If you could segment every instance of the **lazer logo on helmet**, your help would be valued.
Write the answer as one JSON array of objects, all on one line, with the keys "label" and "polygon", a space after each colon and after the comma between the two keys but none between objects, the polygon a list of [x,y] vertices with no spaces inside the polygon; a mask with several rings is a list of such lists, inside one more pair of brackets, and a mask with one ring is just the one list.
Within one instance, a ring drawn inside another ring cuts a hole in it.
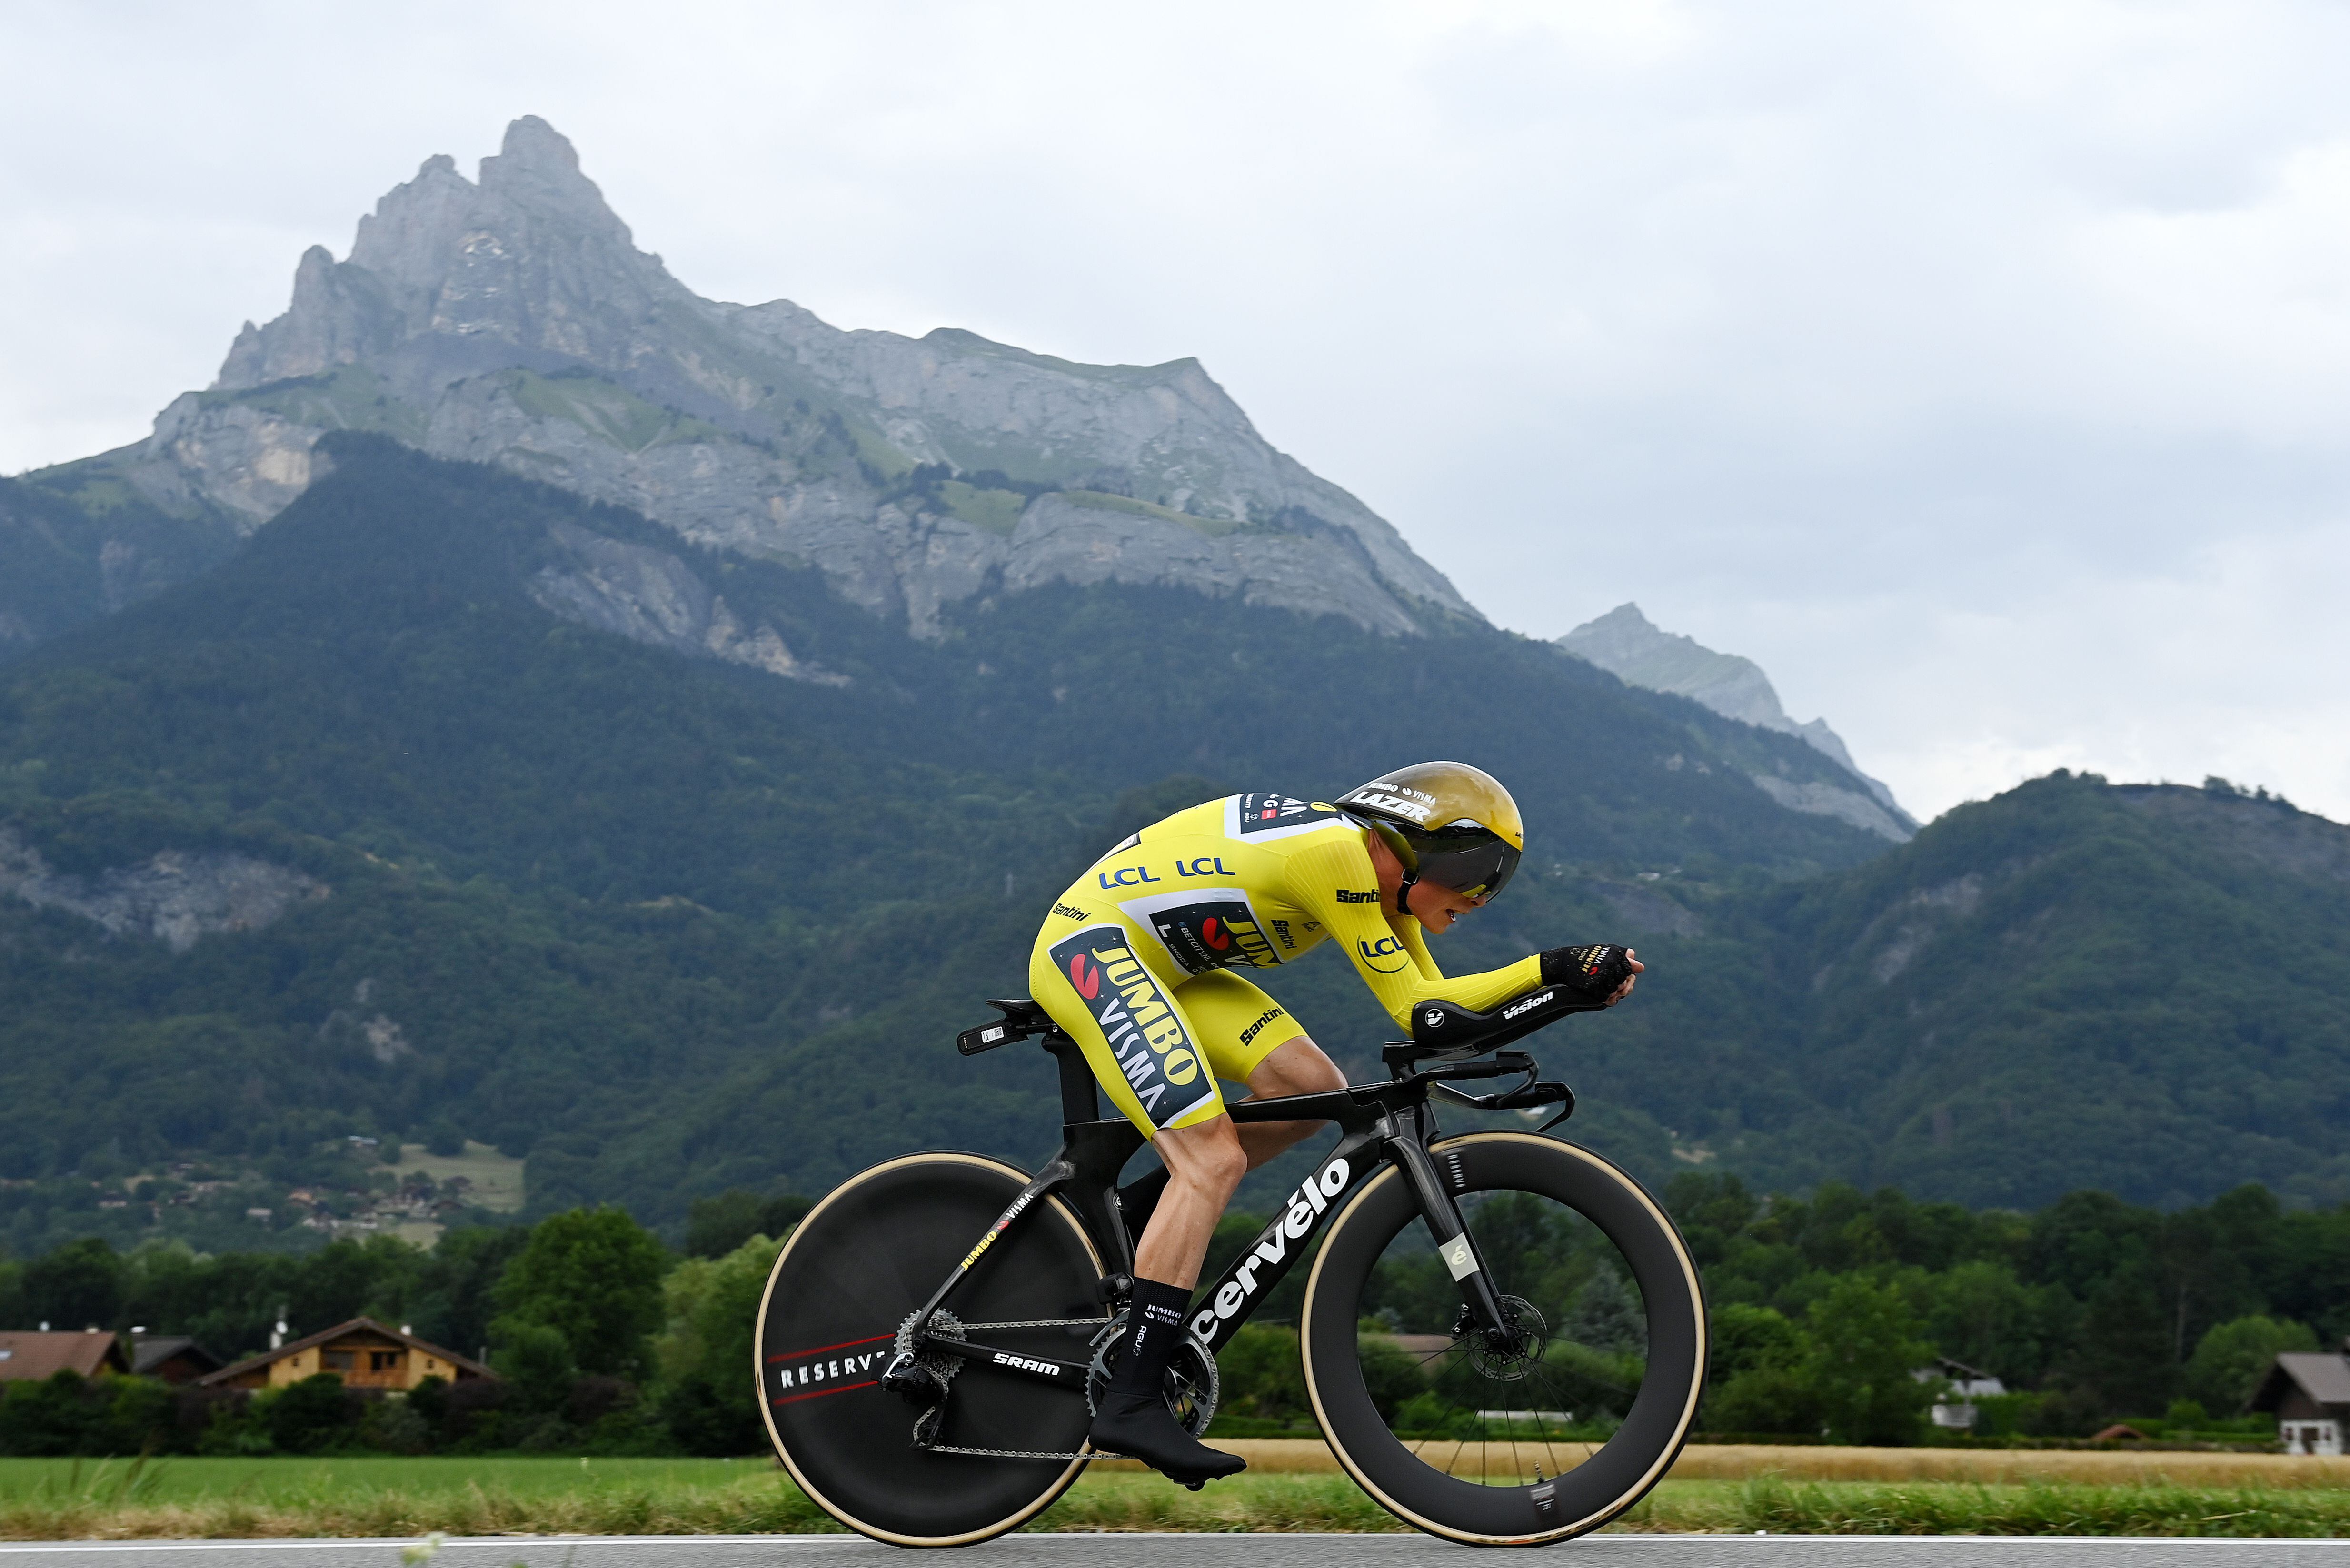
[{"label": "lazer logo on helmet", "polygon": [[1213,1081],[1180,1016],[1142,962],[1128,950],[1123,928],[1104,925],[1074,933],[1046,950],[1051,961],[1085,1004],[1128,1085],[1155,1127],[1164,1127],[1213,1093]]},{"label": "lazer logo on helmet", "polygon": [[1353,1174],[1347,1159],[1335,1158],[1297,1188],[1211,1298],[1191,1315],[1191,1331],[1206,1339],[1220,1321],[1233,1318],[1260,1288],[1259,1270],[1278,1271],[1292,1255],[1293,1246],[1303,1241],[1335,1199],[1346,1190]]},{"label": "lazer logo on helmet", "polygon": [[1345,804],[1357,805],[1371,810],[1393,813],[1419,824],[1426,824],[1433,814],[1434,805],[1425,800],[1416,800],[1379,786],[1366,786],[1344,797]]}]

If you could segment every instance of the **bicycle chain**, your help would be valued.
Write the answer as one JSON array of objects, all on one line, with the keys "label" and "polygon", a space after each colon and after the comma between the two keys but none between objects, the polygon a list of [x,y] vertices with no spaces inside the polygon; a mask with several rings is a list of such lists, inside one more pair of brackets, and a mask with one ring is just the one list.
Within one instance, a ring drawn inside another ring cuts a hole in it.
[{"label": "bicycle chain", "polygon": [[1097,1318],[1088,1317],[965,1324],[962,1325],[963,1333],[1036,1327],[1106,1327],[1118,1320],[1107,1317]]},{"label": "bicycle chain", "polygon": [[[940,1444],[923,1441],[922,1429],[934,1415],[942,1413],[942,1405],[926,1412],[916,1422],[914,1433],[915,1446],[928,1452],[1017,1459],[1075,1459],[1102,1457],[1096,1451],[1057,1452],[999,1449]],[[1117,1321],[1113,1318],[1066,1318],[964,1324],[958,1325],[960,1334],[1026,1328],[1060,1327],[1106,1327]]]},{"label": "bicycle chain", "polygon": [[1096,1450],[1071,1452],[1055,1452],[1013,1450],[917,1443],[926,1452],[1021,1459],[1074,1459],[1108,1457]]}]

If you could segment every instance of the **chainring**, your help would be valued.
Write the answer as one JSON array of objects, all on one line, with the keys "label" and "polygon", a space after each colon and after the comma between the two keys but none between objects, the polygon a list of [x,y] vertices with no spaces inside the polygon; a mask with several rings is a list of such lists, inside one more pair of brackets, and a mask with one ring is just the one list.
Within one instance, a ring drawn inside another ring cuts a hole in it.
[{"label": "chainring", "polygon": [[[1203,1437],[1215,1414],[1220,1396],[1220,1375],[1214,1354],[1199,1335],[1187,1328],[1171,1355],[1163,1386],[1170,1413],[1188,1434],[1196,1439]],[[1097,1414],[1111,1376],[1111,1353],[1127,1331],[1127,1314],[1121,1314],[1090,1343],[1094,1353],[1085,1387],[1090,1409]]]}]

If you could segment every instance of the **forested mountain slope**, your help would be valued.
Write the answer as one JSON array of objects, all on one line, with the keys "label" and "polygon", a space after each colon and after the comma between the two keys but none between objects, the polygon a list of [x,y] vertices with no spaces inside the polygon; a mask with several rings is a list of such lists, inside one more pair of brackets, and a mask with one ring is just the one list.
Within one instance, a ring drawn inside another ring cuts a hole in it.
[{"label": "forested mountain slope", "polygon": [[[2056,776],[1950,814],[1896,849],[1865,782],[1824,751],[1492,628],[1362,503],[1275,450],[1198,364],[1082,366],[942,328],[921,338],[836,329],[785,300],[748,307],[698,297],[636,244],[550,127],[524,119],[472,182],[437,157],[365,219],[347,259],[307,253],[286,315],[240,335],[214,387],[174,401],[144,442],[0,483],[0,1179],[68,1185],[0,1188],[0,1228],[20,1248],[79,1227],[94,1179],[198,1153],[294,1178],[327,1137],[439,1121],[527,1156],[535,1207],[615,1198],[659,1222],[727,1185],[818,1187],[886,1152],[942,1143],[1035,1158],[1049,1137],[1049,1078],[1033,1052],[962,1062],[947,1047],[979,996],[1018,988],[1041,909],[1101,847],[1152,816],[1231,788],[1327,794],[1403,761],[1458,755],[1508,780],[1531,826],[1527,871],[1438,950],[1458,971],[1604,934],[1637,939],[1652,967],[1631,1007],[1564,1027],[1544,1047],[1585,1093],[1575,1130],[1652,1178],[1695,1167],[1796,1187],[1831,1177],[1979,1202],[2036,1202],[2081,1186],[2166,1204],[2256,1179],[2305,1196],[2348,1195],[2345,829],[2264,799]],[[1352,1065],[1391,1031],[1336,953],[1260,977]]]},{"label": "forested mountain slope", "polygon": [[[1833,775],[1811,748],[1621,684],[1544,647],[1468,623],[1411,640],[1176,589],[1052,587],[965,606],[938,639],[916,639],[840,600],[816,571],[674,554],[827,680],[796,679],[677,653],[556,617],[546,590],[597,551],[677,546],[643,518],[477,467],[438,462],[372,437],[329,439],[333,469],[216,571],[45,645],[0,671],[0,1003],[9,1019],[0,1145],[16,1179],[203,1148],[266,1158],[352,1127],[408,1130],[446,1114],[473,1136],[528,1153],[535,1204],[613,1197],[667,1219],[693,1193],[739,1182],[822,1183],[889,1150],[943,1141],[1035,1156],[1050,1116],[1038,1063],[954,1057],[948,1040],[981,994],[1018,987],[1041,905],[1135,818],[1243,784],[1327,794],[1405,757],[1470,753],[1514,781],[1536,830],[1537,864],[1679,865],[1789,876],[1863,861],[1882,841],[1773,805],[1747,774]],[[1373,1044],[1387,1026],[1351,999],[1331,1020]],[[1138,783],[1187,776],[1125,803]]]},{"label": "forested mountain slope", "polygon": [[[1575,1132],[1658,1179],[1678,1168],[1732,1169],[1775,1187],[1840,1179],[1980,1203],[2036,1203],[2085,1186],[2172,1203],[2254,1179],[2314,1198],[2350,1190],[2340,1147],[2350,1042],[2350,832],[2272,799],[2058,775],[1946,815],[1904,846],[1775,805],[1747,775],[1834,767],[1798,739],[1746,727],[1474,624],[1409,639],[1175,589],[1060,586],[981,597],[919,640],[842,601],[815,571],[672,553],[823,680],[698,659],[556,616],[546,588],[599,551],[676,546],[641,516],[350,434],[327,444],[334,470],[217,570],[45,645],[0,671],[0,1145],[8,1178],[120,1173],[199,1150],[290,1172],[327,1136],[417,1130],[441,1117],[528,1158],[534,1207],[609,1198],[672,1221],[691,1195],[732,1185],[817,1187],[892,1149],[948,1143],[1035,1158],[1050,1136],[1050,1078],[1032,1052],[959,1060],[947,1044],[980,996],[1018,987],[1039,909],[1102,846],[1151,816],[1232,786],[1327,794],[1405,756],[1471,756],[1513,784],[1532,827],[1530,864],[1505,898],[1438,946],[1464,971],[1567,940],[1621,934],[1652,963],[1631,1006],[1555,1030],[1542,1049],[1584,1093]],[[1357,1068],[1391,1031],[1344,964],[1326,952],[1260,977]]]},{"label": "forested mountain slope", "polygon": [[2350,828],[2230,788],[2127,785],[2060,774],[1951,812],[1890,855],[1800,886],[1685,894],[1702,935],[1649,940],[1642,952],[1658,965],[1633,1010],[1583,1035],[1594,1045],[1585,1092],[1638,1104],[1679,1135],[1683,1158],[1741,1170],[1764,1183],[1798,1187],[1830,1177],[1975,1203],[2037,1205],[2073,1189],[2103,1188],[2138,1201],[2174,1205],[2254,1179],[2309,1199],[2350,1198],[2350,1163],[2340,1151],[2350,1123]]}]

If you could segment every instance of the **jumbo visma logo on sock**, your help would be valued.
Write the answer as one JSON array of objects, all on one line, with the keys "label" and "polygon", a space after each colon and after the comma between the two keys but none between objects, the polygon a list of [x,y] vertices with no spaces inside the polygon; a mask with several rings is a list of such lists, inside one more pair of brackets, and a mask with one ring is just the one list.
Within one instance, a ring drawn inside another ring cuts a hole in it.
[{"label": "jumbo visma logo on sock", "polygon": [[1156,980],[1128,947],[1125,931],[1116,928],[1097,928],[1067,937],[1048,950],[1056,969],[1067,980],[1098,1027],[1128,1085],[1155,1126],[1163,1127],[1210,1097],[1214,1088],[1199,1047]]}]

